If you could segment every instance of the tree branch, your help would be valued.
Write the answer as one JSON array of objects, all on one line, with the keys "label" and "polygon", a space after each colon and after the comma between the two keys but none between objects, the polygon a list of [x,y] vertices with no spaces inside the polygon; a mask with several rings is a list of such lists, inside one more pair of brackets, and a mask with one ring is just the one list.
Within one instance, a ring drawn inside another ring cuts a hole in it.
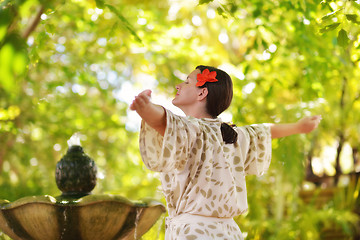
[{"label": "tree branch", "polygon": [[44,6],[40,6],[38,10],[36,15],[31,23],[27,28],[22,35],[22,37],[26,40],[35,29],[39,23],[42,15],[44,11]]}]

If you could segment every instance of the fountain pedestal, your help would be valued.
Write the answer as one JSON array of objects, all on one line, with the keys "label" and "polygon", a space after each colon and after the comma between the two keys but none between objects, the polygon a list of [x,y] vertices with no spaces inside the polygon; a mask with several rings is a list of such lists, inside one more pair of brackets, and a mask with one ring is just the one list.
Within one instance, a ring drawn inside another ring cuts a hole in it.
[{"label": "fountain pedestal", "polygon": [[57,198],[49,196],[44,196],[26,197],[18,200],[12,203],[5,201],[0,201],[0,229],[11,238],[15,240],[25,239],[44,240],[88,240],[137,239],[147,232],[165,211],[164,206],[160,203],[153,201],[147,200],[136,202],[130,201],[120,196],[104,195],[90,195],[77,199],[67,200],[61,197]]},{"label": "fountain pedestal", "polygon": [[152,200],[132,201],[120,196],[110,195],[92,195],[90,194],[96,183],[96,166],[92,159],[87,156],[80,145],[70,146],[66,155],[58,162],[56,172],[56,179],[58,187],[64,192],[60,197],[44,196],[35,196],[22,198],[11,203],[6,200],[0,200],[0,229],[11,238],[15,240],[116,240],[118,239],[125,240],[138,239],[152,227],[159,218],[165,211],[164,205],[158,202]]}]

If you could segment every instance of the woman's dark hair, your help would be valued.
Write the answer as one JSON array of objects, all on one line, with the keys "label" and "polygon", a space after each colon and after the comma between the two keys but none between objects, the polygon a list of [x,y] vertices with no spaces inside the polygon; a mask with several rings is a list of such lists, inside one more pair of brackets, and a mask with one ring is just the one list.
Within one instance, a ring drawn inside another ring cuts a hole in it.
[{"label": "woman's dark hair", "polygon": [[[216,76],[217,82],[207,82],[199,88],[207,88],[208,92],[206,106],[207,113],[211,115],[214,119],[215,118],[229,107],[231,103],[233,95],[233,87],[231,78],[225,71],[209,66],[200,65],[195,68],[203,72],[203,70],[207,69],[211,72],[216,70]],[[221,131],[223,139],[225,143],[232,143],[236,142],[237,138],[237,132],[233,128],[233,126],[229,126],[227,123],[222,123],[221,127]]]}]

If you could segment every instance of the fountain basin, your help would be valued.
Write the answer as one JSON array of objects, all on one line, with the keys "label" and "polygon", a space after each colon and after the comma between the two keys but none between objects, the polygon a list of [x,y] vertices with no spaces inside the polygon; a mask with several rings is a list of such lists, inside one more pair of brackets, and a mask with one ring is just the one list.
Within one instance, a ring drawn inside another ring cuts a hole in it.
[{"label": "fountain basin", "polygon": [[68,198],[63,196],[55,197],[46,195],[42,196],[24,197],[14,202],[10,202],[6,200],[0,200],[0,229],[11,238],[15,240],[25,239],[34,240],[93,240],[138,239],[151,228],[165,211],[164,205],[158,202],[149,199],[145,199],[140,201],[131,201],[123,197],[116,195],[89,195],[79,198]]}]

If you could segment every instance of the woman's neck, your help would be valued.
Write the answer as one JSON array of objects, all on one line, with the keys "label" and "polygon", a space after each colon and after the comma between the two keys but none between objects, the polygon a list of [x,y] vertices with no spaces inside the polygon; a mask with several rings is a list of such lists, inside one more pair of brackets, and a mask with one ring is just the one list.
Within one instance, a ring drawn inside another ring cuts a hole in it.
[{"label": "woman's neck", "polygon": [[176,106],[178,107],[184,112],[186,116],[190,116],[196,118],[213,118],[208,112],[207,114],[206,105],[206,101],[200,101],[190,105]]},{"label": "woman's neck", "polygon": [[212,116],[205,111],[195,110],[191,111],[191,110],[186,111],[186,110],[184,111],[183,109],[183,113],[184,112],[186,116],[190,116],[196,118],[213,118]]}]

